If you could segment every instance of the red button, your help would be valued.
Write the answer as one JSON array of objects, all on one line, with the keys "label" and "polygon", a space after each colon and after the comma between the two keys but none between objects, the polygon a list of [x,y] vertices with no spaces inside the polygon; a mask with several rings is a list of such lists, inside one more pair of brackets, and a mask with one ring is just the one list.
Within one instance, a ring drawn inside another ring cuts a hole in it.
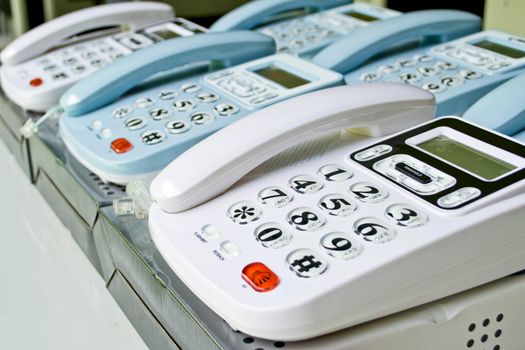
[{"label": "red button", "polygon": [[121,154],[127,152],[133,148],[133,144],[126,139],[124,138],[119,138],[112,141],[111,146],[112,150],[119,154]]},{"label": "red button", "polygon": [[30,86],[35,87],[36,87],[40,86],[43,82],[44,81],[40,78],[34,78],[29,82]]},{"label": "red button", "polygon": [[242,271],[242,277],[255,291],[260,292],[266,292],[270,291],[276,287],[280,281],[278,276],[264,264],[259,262],[255,262],[245,266]]}]

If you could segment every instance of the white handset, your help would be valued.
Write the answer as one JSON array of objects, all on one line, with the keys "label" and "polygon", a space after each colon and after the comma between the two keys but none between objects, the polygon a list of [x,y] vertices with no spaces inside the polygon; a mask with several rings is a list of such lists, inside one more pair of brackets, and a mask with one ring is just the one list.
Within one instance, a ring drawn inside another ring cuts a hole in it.
[{"label": "white handset", "polygon": [[133,3],[127,2],[116,4],[109,4],[89,8],[68,14],[43,24],[31,30],[9,44],[0,54],[0,59],[3,65],[11,65],[18,64],[42,54],[53,48],[65,45],[78,35],[94,29],[115,26],[127,26],[131,29],[166,20],[174,17],[174,12],[169,5],[153,2],[139,2]]},{"label": "white handset", "polygon": [[186,210],[202,203],[225,191],[244,175],[266,160],[300,142],[317,137],[322,134],[346,128],[365,128],[375,136],[399,131],[433,118],[435,102],[433,95],[420,89],[399,84],[379,84],[336,87],[307,94],[277,104],[256,112],[250,116],[230,125],[209,137],[184,153],[164,169],[153,181],[150,189],[152,197],[165,212],[177,212]]}]

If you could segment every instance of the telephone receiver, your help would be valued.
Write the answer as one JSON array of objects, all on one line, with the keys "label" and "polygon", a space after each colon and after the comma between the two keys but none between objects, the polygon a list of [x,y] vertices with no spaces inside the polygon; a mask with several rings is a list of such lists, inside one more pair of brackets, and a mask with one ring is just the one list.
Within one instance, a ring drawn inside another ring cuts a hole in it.
[{"label": "telephone receiver", "polygon": [[[231,32],[208,33],[204,35],[168,40],[143,51],[138,51],[119,60],[119,64],[105,67],[92,74],[69,89],[61,98],[60,105],[71,116],[78,116],[97,109],[115,100],[129,90],[156,73],[188,63],[199,61],[222,61],[224,65],[229,66],[274,53],[275,45],[270,38],[256,32],[239,31]],[[424,10],[410,13],[382,21],[381,23],[392,23],[387,26],[389,30],[384,33],[388,38],[381,47],[385,50],[399,42],[397,39],[422,40],[427,37],[438,37],[442,39],[451,39],[480,29],[480,19],[476,16],[466,12],[451,10]],[[359,40],[354,44],[343,38],[322,51],[313,58],[313,63],[340,73],[344,73],[358,66],[354,61],[362,63],[365,61],[362,51],[367,51],[365,41]],[[360,32],[367,34],[367,28],[363,28]],[[352,35],[353,39],[360,37]],[[377,46],[377,53],[381,51]]]},{"label": "telephone receiver", "polygon": [[259,33],[248,31],[233,31],[225,33],[211,33],[203,35],[173,39],[162,42],[146,50],[138,51],[119,60],[119,64],[106,67],[97,71],[87,78],[77,83],[62,96],[60,103],[69,116],[79,116],[97,109],[117,99],[122,95],[148,78],[157,73],[195,62],[212,61],[218,62],[224,67],[230,66],[271,54],[275,52],[275,44],[271,38]]},{"label": "telephone receiver", "polygon": [[199,205],[225,191],[246,174],[265,161],[279,153],[301,142],[332,132],[347,128],[359,129],[359,133],[366,133],[378,136],[392,133],[432,119],[434,114],[435,100],[432,94],[418,88],[399,84],[382,83],[337,87],[313,92],[284,101],[256,112],[247,117],[222,129],[194,146],[170,163],[153,181],[150,188],[152,198],[163,210],[171,213],[183,211]]},{"label": "telephone receiver", "polygon": [[173,18],[175,14],[169,5],[156,2],[127,2],[122,3],[102,5],[84,9],[62,16],[41,25],[29,31],[9,44],[0,54],[0,59],[3,65],[13,65],[18,64],[43,54],[53,48],[66,45],[84,38],[89,33],[98,29],[107,29],[113,27],[121,27],[138,28]]},{"label": "telephone receiver", "polygon": [[223,16],[210,27],[210,31],[225,31],[245,29],[253,29],[265,23],[283,13],[299,10],[304,10],[309,13],[322,11],[331,8],[352,3],[352,0],[259,0],[257,1],[251,1],[250,3],[243,5]]},{"label": "telephone receiver", "polygon": [[479,31],[481,27],[481,21],[479,17],[471,13],[452,10],[424,10],[409,13],[381,21],[370,27],[362,27],[354,30],[346,36],[320,51],[312,60],[316,64],[341,72],[350,72],[376,56],[390,49],[406,44],[418,41],[422,43],[431,42],[446,42]]},{"label": "telephone receiver", "polygon": [[463,116],[463,118],[477,124],[500,132],[507,135],[512,135],[519,140],[524,141],[525,133],[518,133],[525,129],[525,102],[523,98],[523,91],[525,91],[525,73],[522,73],[493,90],[480,99],[467,110]]}]

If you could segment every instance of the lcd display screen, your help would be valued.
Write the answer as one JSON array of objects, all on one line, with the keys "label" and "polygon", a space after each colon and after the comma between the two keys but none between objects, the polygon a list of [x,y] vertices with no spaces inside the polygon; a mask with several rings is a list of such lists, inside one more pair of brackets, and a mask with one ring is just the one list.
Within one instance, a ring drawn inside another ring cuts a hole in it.
[{"label": "lcd display screen", "polygon": [[281,68],[274,65],[269,65],[269,66],[253,71],[255,73],[263,77],[290,89],[310,83],[310,81],[289,72]]},{"label": "lcd display screen", "polygon": [[350,11],[343,13],[347,16],[355,18],[363,21],[370,22],[378,20],[379,18],[362,13],[354,11]]},{"label": "lcd display screen", "polygon": [[163,29],[161,29],[153,31],[152,33],[165,40],[173,38],[181,37],[179,36],[181,35],[167,28]]},{"label": "lcd display screen", "polygon": [[525,57],[525,51],[514,48],[497,43],[489,40],[485,40],[472,44],[472,45],[494,52],[516,59],[519,59]]},{"label": "lcd display screen", "polygon": [[434,155],[455,165],[479,176],[487,180],[492,180],[517,168],[517,167],[502,160],[477,150],[443,135],[441,135],[416,145]]}]

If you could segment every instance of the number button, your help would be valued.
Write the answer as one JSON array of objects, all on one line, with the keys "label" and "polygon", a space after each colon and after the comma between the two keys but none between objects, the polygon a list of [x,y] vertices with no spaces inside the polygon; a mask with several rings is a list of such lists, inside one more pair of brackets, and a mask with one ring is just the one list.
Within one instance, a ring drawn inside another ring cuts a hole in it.
[{"label": "number button", "polygon": [[285,246],[290,242],[292,238],[292,234],[287,231],[279,224],[274,222],[271,222],[258,226],[254,233],[256,240],[261,243],[264,247],[269,248],[276,249],[281,248]]},{"label": "number button", "polygon": [[185,99],[181,100],[178,100],[173,103],[173,107],[174,107],[176,111],[182,112],[190,110],[194,108],[195,108],[195,104],[193,101]]},{"label": "number button", "polygon": [[264,204],[274,206],[272,207],[280,208],[284,207],[290,203],[293,199],[293,195],[284,189],[279,187],[267,187],[259,192],[258,195],[259,200]]},{"label": "number button", "polygon": [[202,88],[201,86],[195,83],[186,83],[181,86],[181,90],[185,93],[187,93],[189,94],[197,92],[201,90]]},{"label": "number button", "polygon": [[350,189],[351,193],[360,201],[366,203],[378,203],[382,201],[388,197],[388,192],[377,187],[369,183],[365,182],[360,182],[351,186]]},{"label": "number button", "polygon": [[208,113],[204,112],[196,112],[191,115],[190,120],[196,125],[203,125],[211,123],[214,119],[214,116]]},{"label": "number button", "polygon": [[410,72],[408,73],[404,73],[400,75],[400,79],[404,82],[409,83],[413,83],[418,81],[422,78],[421,77],[418,73],[414,72]]},{"label": "number button", "polygon": [[234,222],[243,225],[255,221],[259,219],[262,213],[261,209],[259,208],[253,203],[249,201],[241,201],[234,204],[228,209],[227,214],[230,219]]},{"label": "number button", "polygon": [[136,100],[135,103],[139,108],[144,108],[152,106],[154,104],[154,100],[152,98],[148,97],[143,97]]},{"label": "number button", "polygon": [[297,276],[305,278],[311,278],[316,277],[320,275],[325,272],[329,264],[316,252],[314,250],[302,248],[292,251],[286,258],[286,262],[288,266]]},{"label": "number button", "polygon": [[125,107],[120,107],[113,110],[112,113],[113,117],[119,119],[124,117],[128,115],[132,112],[132,108],[127,106],[123,106]]},{"label": "number button", "polygon": [[354,223],[354,231],[359,235],[366,241],[377,243],[384,243],[389,241],[394,238],[396,233],[394,229],[382,221],[378,219],[370,217],[366,217],[359,220]]},{"label": "number button", "polygon": [[78,61],[77,59],[73,57],[70,57],[65,59],[64,58],[63,63],[66,65],[73,65],[77,63]]},{"label": "number button", "polygon": [[149,111],[149,115],[155,120],[161,120],[166,118],[170,116],[171,115],[170,111],[167,110],[163,108],[155,108]]},{"label": "number button", "polygon": [[379,74],[371,72],[367,73],[365,73],[360,76],[359,79],[360,80],[364,82],[371,82],[379,80],[381,76]]},{"label": "number button", "polygon": [[389,206],[386,210],[385,215],[391,220],[397,224],[397,225],[409,228],[413,228],[421,226],[425,224],[428,220],[427,215],[417,210],[413,207],[409,205],[405,204],[396,204]]},{"label": "number button", "polygon": [[66,73],[62,72],[57,72],[59,73],[52,74],[52,79],[55,80],[63,80],[68,78],[68,75]]},{"label": "number button", "polygon": [[324,177],[327,181],[331,181],[336,182],[344,181],[352,177],[353,173],[337,165],[331,164],[321,167],[318,171],[318,173]]},{"label": "number button", "polygon": [[125,126],[128,130],[133,131],[138,130],[146,126],[147,124],[146,120],[143,118],[137,117],[133,117],[135,118],[131,118],[125,121]]},{"label": "number button", "polygon": [[311,194],[317,192],[323,188],[323,184],[313,177],[308,175],[299,175],[290,179],[288,183],[291,188],[297,192],[303,194]]},{"label": "number button", "polygon": [[342,194],[330,194],[321,198],[319,203],[319,207],[324,210],[330,215],[343,217],[349,215],[357,209],[357,205],[348,197]]},{"label": "number button", "polygon": [[148,145],[152,145],[157,144],[161,142],[165,139],[165,135],[161,132],[157,130],[150,130],[141,134],[141,139],[144,144]]},{"label": "number button", "polygon": [[325,250],[327,254],[338,259],[343,260],[348,260],[352,259],[356,257],[361,253],[363,248],[360,242],[355,239],[349,235],[343,232],[334,232],[323,236],[320,242],[321,247]]},{"label": "number button", "polygon": [[300,207],[291,211],[287,217],[288,222],[295,228],[298,230],[312,232],[317,230],[321,228],[327,221],[319,214],[313,210],[309,208],[304,207]]},{"label": "number button", "polygon": [[159,99],[164,100],[171,100],[175,98],[179,94],[174,90],[163,90],[158,93],[158,95]]},{"label": "number button", "polygon": [[168,131],[173,134],[179,134],[183,133],[187,131],[191,128],[190,124],[184,121],[180,120],[174,120],[170,121],[165,125]]},{"label": "number button", "polygon": [[214,110],[221,116],[227,116],[235,114],[239,111],[238,107],[232,104],[226,103],[221,103],[214,106]]},{"label": "number button", "polygon": [[72,73],[78,74],[82,73],[86,70],[86,66],[85,66],[81,64],[74,66],[71,70],[74,72]]},{"label": "number button", "polygon": [[210,92],[204,92],[200,93],[196,96],[199,101],[206,103],[210,103],[214,102],[218,100],[218,96]]}]

